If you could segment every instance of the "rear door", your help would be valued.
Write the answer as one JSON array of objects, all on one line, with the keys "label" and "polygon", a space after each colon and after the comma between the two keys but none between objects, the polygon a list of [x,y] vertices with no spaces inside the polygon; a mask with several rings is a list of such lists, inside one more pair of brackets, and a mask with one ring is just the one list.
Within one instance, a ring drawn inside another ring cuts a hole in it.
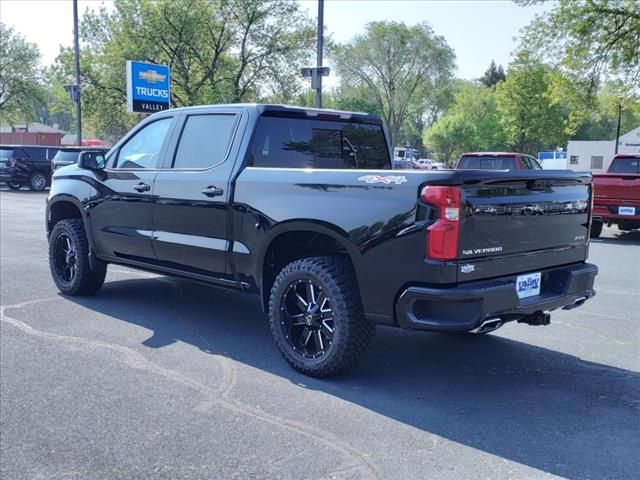
[{"label": "rear door", "polygon": [[213,108],[184,113],[181,117],[171,142],[170,152],[157,176],[154,190],[155,202],[153,208],[154,226],[153,245],[159,261],[163,266],[185,271],[225,283],[232,283],[227,263],[228,235],[228,213],[231,171],[238,152],[237,144],[234,140],[239,128],[247,122],[241,109],[225,109]]},{"label": "rear door", "polygon": [[457,276],[460,281],[494,277],[576,262],[585,261],[587,254],[590,199],[590,174],[577,179],[560,171],[548,176],[550,172],[534,171],[530,173],[522,170],[513,174],[499,176],[463,186],[462,193],[463,211],[459,247],[460,268]]},{"label": "rear door", "polygon": [[156,257],[152,247],[151,237],[153,228],[152,215],[153,185],[160,166],[164,157],[175,120],[175,115],[166,114],[148,123],[143,124],[128,137],[107,159],[107,168],[98,175],[99,183],[94,187],[100,191],[91,209],[91,227],[98,251],[102,255],[146,263],[155,262]]}]

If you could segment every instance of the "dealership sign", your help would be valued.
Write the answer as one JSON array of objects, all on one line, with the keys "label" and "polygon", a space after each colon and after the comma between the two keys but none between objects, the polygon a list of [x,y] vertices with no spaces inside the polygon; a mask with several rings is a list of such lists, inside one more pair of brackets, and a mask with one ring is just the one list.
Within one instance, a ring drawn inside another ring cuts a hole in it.
[{"label": "dealership sign", "polygon": [[127,85],[127,103],[128,111],[132,112],[147,113],[152,113],[168,109],[170,105],[171,96],[170,91],[170,70],[168,66],[135,61],[127,61],[126,69]]}]

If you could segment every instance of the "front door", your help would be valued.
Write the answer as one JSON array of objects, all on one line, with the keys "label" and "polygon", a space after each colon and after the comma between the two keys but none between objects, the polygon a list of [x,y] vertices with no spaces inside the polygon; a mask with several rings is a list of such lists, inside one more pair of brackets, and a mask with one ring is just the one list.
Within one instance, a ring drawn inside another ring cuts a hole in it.
[{"label": "front door", "polygon": [[90,210],[91,227],[97,250],[100,255],[148,263],[157,260],[152,247],[151,236],[153,231],[152,212],[153,189],[158,170],[168,143],[169,134],[174,120],[174,116],[165,116],[141,126],[115,151],[111,154],[106,167],[101,173],[96,186],[99,192]]},{"label": "front door", "polygon": [[228,237],[227,228],[230,178],[233,159],[231,148],[241,115],[238,110],[202,109],[196,113],[184,114],[177,125],[173,140],[163,167],[156,179],[154,194],[156,198],[153,207],[154,227],[153,246],[161,265],[177,269],[227,283],[233,283],[227,264]]}]

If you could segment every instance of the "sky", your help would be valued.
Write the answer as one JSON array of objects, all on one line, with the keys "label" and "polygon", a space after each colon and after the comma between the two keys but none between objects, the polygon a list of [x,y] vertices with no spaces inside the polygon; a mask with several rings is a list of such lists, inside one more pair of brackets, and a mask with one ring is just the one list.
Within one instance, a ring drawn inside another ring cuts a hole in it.
[{"label": "sky", "polygon": [[[437,34],[443,36],[456,53],[457,77],[471,79],[480,77],[489,65],[492,59],[506,67],[517,44],[514,37],[539,14],[553,7],[551,2],[541,5],[522,7],[516,5],[509,0],[326,0],[324,16],[326,29],[337,42],[345,42],[363,32],[367,23],[372,21],[389,20],[403,22],[411,25],[425,21],[429,23]],[[70,47],[73,43],[72,2],[68,0],[0,0],[0,21],[13,27],[30,41],[38,45],[44,65],[52,63],[57,55],[61,45]],[[302,9],[308,11],[311,18],[316,19],[318,3],[314,0],[298,0]],[[88,8],[98,8],[103,2],[99,0],[78,0],[80,15]],[[331,86],[336,79],[331,78],[325,84]]]}]

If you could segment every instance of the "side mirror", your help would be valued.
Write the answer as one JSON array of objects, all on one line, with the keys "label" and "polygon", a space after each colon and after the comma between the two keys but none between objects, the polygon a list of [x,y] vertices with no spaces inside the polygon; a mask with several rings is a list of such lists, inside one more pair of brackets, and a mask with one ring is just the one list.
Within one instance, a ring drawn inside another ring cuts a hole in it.
[{"label": "side mirror", "polygon": [[79,153],[78,162],[78,167],[83,169],[94,170],[99,170],[103,169],[105,165],[105,161],[104,154],[100,152],[90,151],[83,151]]}]

